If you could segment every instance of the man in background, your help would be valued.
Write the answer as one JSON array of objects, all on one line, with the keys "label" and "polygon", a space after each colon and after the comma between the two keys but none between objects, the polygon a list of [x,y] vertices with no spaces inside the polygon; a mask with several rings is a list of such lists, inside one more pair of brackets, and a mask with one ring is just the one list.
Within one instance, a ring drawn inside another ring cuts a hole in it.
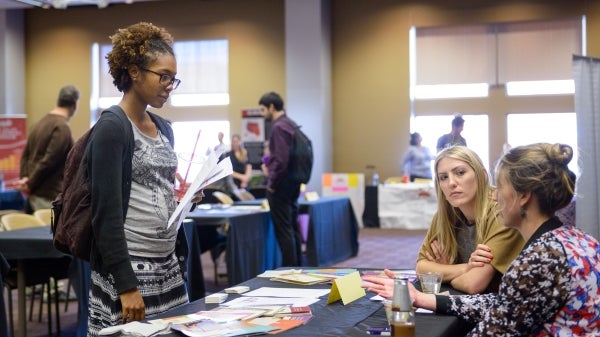
[{"label": "man in background", "polygon": [[289,166],[296,128],[296,123],[289,118],[284,110],[284,103],[280,95],[274,92],[270,92],[263,95],[258,101],[264,118],[272,122],[269,143],[270,156],[267,165],[268,172],[267,183],[267,196],[277,239],[282,253],[282,266],[298,266],[302,265],[301,236],[297,222],[298,210],[298,199],[300,192],[300,182],[293,181]]},{"label": "man in background", "polygon": [[51,203],[62,190],[63,182],[63,173],[67,155],[74,143],[69,124],[69,120],[77,111],[77,104],[80,94],[79,90],[71,85],[61,87],[58,97],[57,105],[44,117],[31,127],[20,163],[20,177],[16,188],[28,195],[27,212],[30,213],[38,209],[51,208]]},{"label": "man in background", "polygon": [[220,160],[224,154],[229,151],[229,147],[224,143],[224,133],[222,132],[218,132],[218,144],[214,147],[213,151],[219,156]]},{"label": "man in background", "polygon": [[436,148],[438,153],[445,148],[457,145],[462,146],[466,146],[466,140],[460,135],[463,130],[464,124],[464,120],[460,114],[456,115],[452,121],[452,128],[450,133],[442,136],[438,139]]}]

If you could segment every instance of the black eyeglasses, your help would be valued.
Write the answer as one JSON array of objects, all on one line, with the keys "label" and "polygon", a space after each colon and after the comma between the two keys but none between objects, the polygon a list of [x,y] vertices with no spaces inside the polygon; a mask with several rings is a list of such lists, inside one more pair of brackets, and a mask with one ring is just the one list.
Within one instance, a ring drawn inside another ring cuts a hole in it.
[{"label": "black eyeglasses", "polygon": [[166,74],[162,74],[151,70],[146,68],[140,68],[141,70],[149,72],[159,76],[159,83],[162,85],[166,87],[170,85],[173,85],[173,90],[177,89],[177,88],[181,82],[181,80],[176,78],[174,76]]}]

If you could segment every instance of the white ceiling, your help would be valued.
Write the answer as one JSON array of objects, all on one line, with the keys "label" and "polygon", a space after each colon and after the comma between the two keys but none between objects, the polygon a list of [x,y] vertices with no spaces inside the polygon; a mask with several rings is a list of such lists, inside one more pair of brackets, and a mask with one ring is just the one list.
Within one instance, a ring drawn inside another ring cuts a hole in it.
[{"label": "white ceiling", "polygon": [[96,5],[99,7],[103,7],[109,4],[114,3],[130,3],[144,1],[157,1],[155,0],[0,0],[0,10],[5,9],[16,9],[31,8],[36,6],[45,7],[43,6],[52,7],[54,3],[58,5],[55,7],[68,6],[77,6]]}]

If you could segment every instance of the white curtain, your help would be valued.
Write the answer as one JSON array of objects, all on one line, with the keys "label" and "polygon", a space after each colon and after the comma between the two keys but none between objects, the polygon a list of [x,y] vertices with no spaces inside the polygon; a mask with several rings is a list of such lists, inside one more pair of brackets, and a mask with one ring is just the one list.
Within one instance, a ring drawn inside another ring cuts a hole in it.
[{"label": "white curtain", "polygon": [[600,239],[600,204],[599,200],[600,186],[600,59],[580,56],[573,56],[573,68],[575,84],[575,108],[577,119],[579,154],[581,169],[577,184],[576,220],[577,226],[594,236],[595,238]]}]

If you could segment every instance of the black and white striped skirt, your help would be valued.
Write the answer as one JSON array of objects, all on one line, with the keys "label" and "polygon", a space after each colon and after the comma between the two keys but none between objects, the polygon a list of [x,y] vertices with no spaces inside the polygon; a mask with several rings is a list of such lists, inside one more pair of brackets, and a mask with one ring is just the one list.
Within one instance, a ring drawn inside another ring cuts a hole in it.
[{"label": "black and white striped skirt", "polygon": [[[150,258],[135,256],[131,256],[131,262],[138,281],[138,289],[143,297],[146,313],[146,319],[189,302],[185,285],[176,256],[173,254],[165,258]],[[122,324],[122,309],[119,296],[114,287],[114,281],[111,275],[107,276],[100,275],[98,272],[92,271],[89,298],[88,337],[96,337],[101,329],[112,326]]]}]

